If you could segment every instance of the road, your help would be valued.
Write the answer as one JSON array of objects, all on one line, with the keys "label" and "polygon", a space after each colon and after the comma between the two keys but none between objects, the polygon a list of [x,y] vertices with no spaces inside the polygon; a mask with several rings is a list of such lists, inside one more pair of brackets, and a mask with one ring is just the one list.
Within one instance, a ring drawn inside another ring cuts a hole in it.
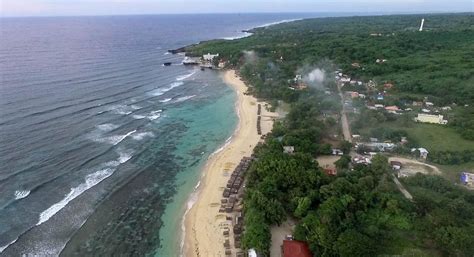
[{"label": "road", "polygon": [[345,140],[351,142],[352,144],[352,139],[351,135],[350,128],[346,113],[345,109],[344,98],[341,90],[341,86],[339,85],[337,86],[341,101],[341,107],[342,105],[341,114],[341,119],[342,129],[343,135]]},{"label": "road", "polygon": [[413,201],[413,197],[412,196],[405,188],[398,179],[397,177],[392,174],[393,178],[393,180],[397,186],[399,190],[405,197],[406,198],[411,201]]}]

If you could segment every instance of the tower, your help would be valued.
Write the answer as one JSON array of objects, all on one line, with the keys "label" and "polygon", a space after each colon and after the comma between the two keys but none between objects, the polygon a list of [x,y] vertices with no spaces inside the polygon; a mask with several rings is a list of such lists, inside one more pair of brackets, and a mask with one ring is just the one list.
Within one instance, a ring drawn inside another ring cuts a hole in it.
[{"label": "tower", "polygon": [[424,17],[421,21],[421,24],[419,29],[420,33],[423,29],[424,23]]}]

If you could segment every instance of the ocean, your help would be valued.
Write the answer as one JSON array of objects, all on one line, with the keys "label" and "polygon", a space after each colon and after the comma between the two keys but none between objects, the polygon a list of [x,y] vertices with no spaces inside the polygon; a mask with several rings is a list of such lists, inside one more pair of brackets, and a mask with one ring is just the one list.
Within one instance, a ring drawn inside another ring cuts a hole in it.
[{"label": "ocean", "polygon": [[[224,84],[218,72],[209,70],[204,71],[181,65],[184,56],[167,54],[167,50],[209,39],[222,38],[230,39],[247,35],[241,30],[284,20],[319,16],[314,14],[204,14],[190,15],[22,18],[0,18],[0,256],[34,255],[45,256],[86,256],[90,255],[103,256],[123,255],[134,256],[175,256],[179,255],[181,223],[187,202],[201,175],[201,170],[208,157],[229,139],[237,123],[234,107],[235,93]],[[163,62],[171,62],[172,66],[163,66]]]}]

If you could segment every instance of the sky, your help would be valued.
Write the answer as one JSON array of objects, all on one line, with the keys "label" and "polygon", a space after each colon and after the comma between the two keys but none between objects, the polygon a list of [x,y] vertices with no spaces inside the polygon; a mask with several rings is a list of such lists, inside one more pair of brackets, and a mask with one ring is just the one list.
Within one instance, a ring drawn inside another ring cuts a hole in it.
[{"label": "sky", "polygon": [[407,13],[448,12],[473,12],[474,0],[0,0],[0,16],[66,16],[89,15],[115,15],[138,14],[164,14],[187,13],[240,13],[263,12],[334,12]]}]

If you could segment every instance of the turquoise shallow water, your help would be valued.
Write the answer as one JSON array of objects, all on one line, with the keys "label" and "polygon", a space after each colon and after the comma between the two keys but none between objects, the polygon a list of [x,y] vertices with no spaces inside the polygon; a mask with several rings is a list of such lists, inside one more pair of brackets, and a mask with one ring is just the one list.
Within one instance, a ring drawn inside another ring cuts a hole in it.
[{"label": "turquoise shallow water", "polygon": [[[175,109],[171,115],[187,120],[190,128],[184,136],[179,140],[175,154],[186,162],[193,164],[184,168],[177,176],[177,194],[173,197],[173,201],[166,207],[162,220],[164,225],[159,232],[162,238],[162,248],[157,250],[156,256],[178,256],[182,239],[182,226],[183,216],[189,204],[190,197],[202,175],[202,170],[209,156],[219,148],[223,146],[233,133],[238,122],[238,118],[235,112],[235,100],[236,96],[235,92],[221,81],[217,73],[211,74],[217,78],[208,79],[212,86],[208,89],[221,91],[222,97],[206,104],[189,105],[179,109]],[[196,158],[197,153],[200,157]]]}]

